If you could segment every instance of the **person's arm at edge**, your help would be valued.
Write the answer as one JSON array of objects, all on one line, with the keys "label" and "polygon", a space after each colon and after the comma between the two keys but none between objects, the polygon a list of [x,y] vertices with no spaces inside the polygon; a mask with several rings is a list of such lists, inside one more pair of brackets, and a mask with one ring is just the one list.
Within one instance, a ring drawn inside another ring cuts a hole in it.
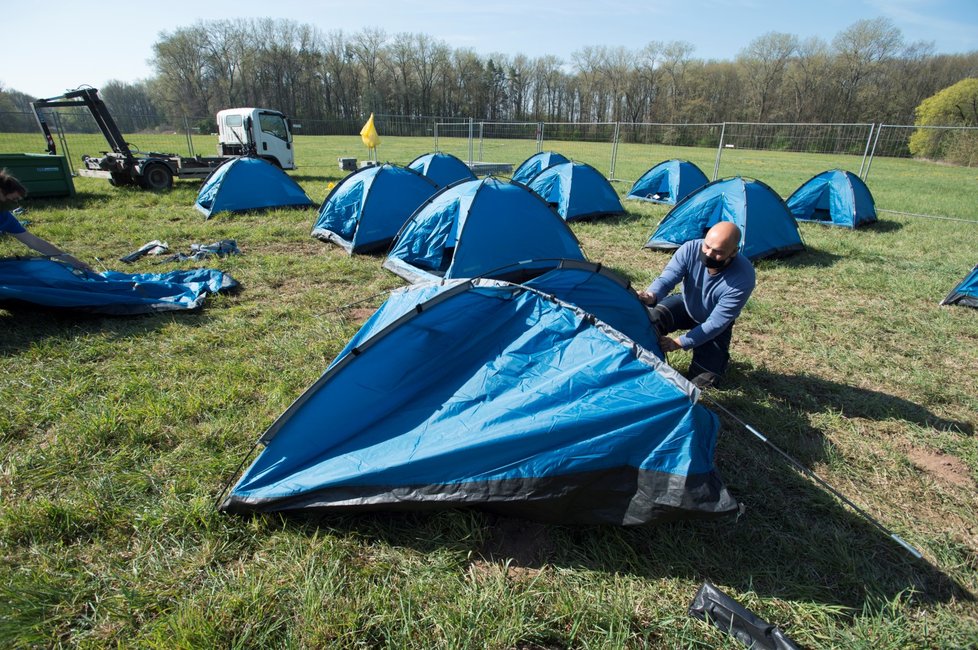
[{"label": "person's arm at edge", "polygon": [[10,233],[11,236],[15,238],[26,246],[42,254],[62,261],[74,267],[94,273],[97,272],[88,265],[43,239],[26,231],[19,233]]}]

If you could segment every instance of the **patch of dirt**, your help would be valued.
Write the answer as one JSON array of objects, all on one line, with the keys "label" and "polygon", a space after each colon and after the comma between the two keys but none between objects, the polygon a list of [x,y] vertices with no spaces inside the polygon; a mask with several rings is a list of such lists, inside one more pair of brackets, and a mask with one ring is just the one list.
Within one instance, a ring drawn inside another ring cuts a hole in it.
[{"label": "patch of dirt", "polygon": [[364,322],[378,310],[374,307],[359,307],[346,311],[345,315],[352,321],[362,323]]},{"label": "patch of dirt", "polygon": [[[479,553],[486,563],[508,564],[508,576],[516,578],[537,574],[542,567],[548,563],[554,552],[554,544],[549,535],[549,528],[545,524],[514,518],[500,517],[493,525],[492,532]],[[473,567],[479,569],[478,562]]]},{"label": "patch of dirt", "polygon": [[970,487],[974,484],[969,468],[959,458],[936,451],[913,447],[908,450],[908,457],[915,466],[937,480],[965,488]]}]

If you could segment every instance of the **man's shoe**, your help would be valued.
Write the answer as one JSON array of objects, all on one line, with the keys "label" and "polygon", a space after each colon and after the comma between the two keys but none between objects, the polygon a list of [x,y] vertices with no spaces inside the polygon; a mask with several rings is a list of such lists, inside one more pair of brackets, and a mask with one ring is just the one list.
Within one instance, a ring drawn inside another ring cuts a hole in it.
[{"label": "man's shoe", "polygon": [[703,372],[691,378],[690,381],[698,388],[702,390],[710,388],[715,389],[719,388],[720,376],[715,373],[709,372]]}]

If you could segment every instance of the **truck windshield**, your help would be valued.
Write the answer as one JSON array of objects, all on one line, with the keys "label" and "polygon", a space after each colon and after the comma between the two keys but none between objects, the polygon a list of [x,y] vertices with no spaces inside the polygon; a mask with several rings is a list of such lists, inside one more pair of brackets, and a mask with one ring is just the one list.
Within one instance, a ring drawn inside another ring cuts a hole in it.
[{"label": "truck windshield", "polygon": [[284,118],[280,115],[264,113],[259,113],[259,121],[262,132],[275,136],[283,140],[288,140],[288,130]]}]

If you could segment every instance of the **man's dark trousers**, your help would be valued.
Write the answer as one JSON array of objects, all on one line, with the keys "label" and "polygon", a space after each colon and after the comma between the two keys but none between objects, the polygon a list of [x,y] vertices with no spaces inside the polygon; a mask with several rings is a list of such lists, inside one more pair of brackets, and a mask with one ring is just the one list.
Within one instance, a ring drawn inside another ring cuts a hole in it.
[{"label": "man's dark trousers", "polygon": [[[714,381],[724,374],[729,361],[729,348],[732,336],[733,323],[711,340],[693,349],[693,355],[689,375],[694,377],[703,373],[711,373]],[[660,301],[651,312],[651,318],[660,336],[665,336],[677,330],[691,330],[700,324],[691,318],[686,309],[681,294],[673,294]]]}]

